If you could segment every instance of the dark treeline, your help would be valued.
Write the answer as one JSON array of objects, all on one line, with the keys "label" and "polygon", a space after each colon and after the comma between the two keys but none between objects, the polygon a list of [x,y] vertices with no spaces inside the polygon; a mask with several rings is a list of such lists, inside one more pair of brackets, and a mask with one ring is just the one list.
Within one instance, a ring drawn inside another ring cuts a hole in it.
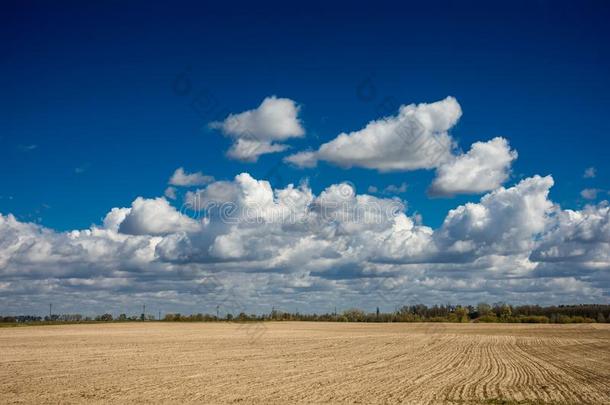
[{"label": "dark treeline", "polygon": [[[405,306],[394,312],[380,312],[378,307],[375,312],[366,312],[359,309],[349,309],[340,313],[306,314],[285,312],[273,309],[269,314],[255,315],[242,312],[236,315],[229,313],[222,317],[202,313],[187,315],[176,313],[165,314],[160,321],[171,322],[259,321],[317,321],[340,322],[490,322],[523,323],[575,323],[610,322],[610,305],[591,304],[550,306],[526,305],[514,306],[503,303],[489,304],[480,302],[477,306],[443,305],[426,306],[422,304]],[[78,314],[49,315],[44,317],[27,315],[19,316],[0,316],[0,322],[18,324],[108,322],[149,321],[160,320],[150,315],[129,316],[122,314],[117,317],[107,313],[93,317],[88,317]]]}]

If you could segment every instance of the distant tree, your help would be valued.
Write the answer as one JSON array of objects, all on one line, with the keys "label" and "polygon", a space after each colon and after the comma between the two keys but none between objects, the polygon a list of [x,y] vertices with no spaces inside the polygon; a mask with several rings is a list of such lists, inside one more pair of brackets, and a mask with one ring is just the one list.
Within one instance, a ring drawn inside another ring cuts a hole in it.
[{"label": "distant tree", "polygon": [[346,317],[349,322],[361,322],[365,320],[365,313],[361,310],[354,308],[344,311],[343,315]]},{"label": "distant tree", "polygon": [[426,317],[428,314],[428,308],[426,305],[422,304],[418,304],[413,306],[411,312],[421,317]]},{"label": "distant tree", "polygon": [[492,312],[492,308],[489,304],[482,302],[477,305],[477,311],[479,316],[483,316],[490,315]]},{"label": "distant tree", "polygon": [[506,320],[507,319],[511,317],[512,313],[511,307],[509,305],[505,304],[503,304],[500,308],[499,313],[499,317]]},{"label": "distant tree", "polygon": [[96,317],[97,322],[98,321],[111,321],[113,320],[113,316],[111,314],[107,313],[104,314]]},{"label": "distant tree", "polygon": [[465,308],[460,306],[457,306],[454,312],[457,322],[460,322],[465,323],[469,321],[468,312],[469,311]]}]

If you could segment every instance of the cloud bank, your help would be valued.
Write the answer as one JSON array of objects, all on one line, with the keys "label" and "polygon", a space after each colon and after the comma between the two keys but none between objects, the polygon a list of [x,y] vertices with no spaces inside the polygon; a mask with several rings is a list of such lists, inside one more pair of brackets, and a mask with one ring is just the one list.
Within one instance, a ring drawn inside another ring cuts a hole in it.
[{"label": "cloud bank", "polygon": [[230,181],[216,181],[186,195],[185,209],[178,211],[164,198],[136,198],[130,206],[110,209],[102,224],[87,229],[61,232],[18,220],[11,214],[0,216],[0,304],[9,311],[41,311],[51,300],[62,303],[66,311],[123,311],[135,301],[168,310],[214,312],[214,306],[236,301],[250,312],[269,311],[271,306],[290,308],[298,304],[314,311],[330,311],[329,303],[388,308],[415,301],[428,303],[452,301],[476,302],[480,300],[543,303],[608,301],[610,262],[610,210],[607,202],[587,206],[580,211],[564,210],[548,198],[554,182],[551,177],[532,176],[509,188],[501,187],[481,197],[479,201],[461,205],[449,211],[441,226],[435,229],[408,215],[406,202],[398,198],[383,198],[357,193],[348,183],[332,184],[317,195],[304,183],[274,190],[270,183],[243,172]]},{"label": "cloud bank", "polygon": [[[49,302],[62,302],[64,312],[129,312],[143,303],[163,311],[214,312],[219,305],[223,312],[267,312],[273,307],[292,310],[295,306],[328,313],[336,305],[391,309],[402,304],[452,302],[505,301],[524,303],[608,302],[610,281],[610,209],[607,200],[585,206],[582,210],[565,210],[548,198],[554,183],[552,176],[531,176],[510,187],[501,186],[510,178],[512,164],[518,155],[502,137],[476,142],[464,154],[450,133],[463,113],[457,99],[449,97],[439,102],[403,105],[395,115],[369,122],[363,129],[341,134],[315,150],[301,151],[284,158],[292,165],[311,169],[321,160],[344,168],[359,167],[380,171],[436,170],[428,192],[433,196],[486,193],[476,200],[449,209],[441,225],[435,228],[426,225],[420,215],[408,213],[408,202],[398,197],[409,190],[406,183],[367,190],[371,194],[360,194],[348,183],[331,184],[316,195],[306,182],[274,189],[270,183],[243,172],[231,180],[217,180],[200,172],[188,173],[180,166],[170,178],[163,197],[151,198],[138,197],[128,207],[111,208],[101,223],[87,229],[59,232],[0,213],[0,305],[10,312],[42,312]],[[227,156],[252,163],[262,155],[287,150],[286,139],[305,136],[298,105],[292,99],[266,97],[258,107],[209,124],[233,140]],[[583,199],[596,200],[604,190],[589,188],[580,193]],[[595,178],[595,168],[588,168],[583,177]]]}]

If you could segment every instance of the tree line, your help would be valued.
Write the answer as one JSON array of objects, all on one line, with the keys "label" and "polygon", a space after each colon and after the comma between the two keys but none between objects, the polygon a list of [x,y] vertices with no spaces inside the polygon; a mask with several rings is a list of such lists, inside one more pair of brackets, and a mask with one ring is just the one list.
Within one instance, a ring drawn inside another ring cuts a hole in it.
[{"label": "tree line", "polygon": [[222,316],[203,313],[191,314],[169,313],[158,319],[151,315],[143,314],[129,316],[123,313],[116,317],[109,313],[91,317],[78,314],[52,314],[44,317],[28,315],[12,316],[0,316],[0,322],[7,324],[42,324],[106,322],[160,321],[167,322],[211,322],[222,321],[245,322],[278,321],[313,321],[336,322],[491,322],[518,323],[599,323],[610,322],[610,305],[594,304],[546,306],[532,305],[511,305],[504,303],[487,304],[481,303],[475,306],[447,305],[429,306],[422,304],[404,306],[392,312],[381,312],[378,307],[375,312],[368,312],[355,308],[348,309],[339,313],[307,314],[296,312],[292,313],[274,309],[269,314],[248,314],[244,312],[237,314],[228,313]]}]

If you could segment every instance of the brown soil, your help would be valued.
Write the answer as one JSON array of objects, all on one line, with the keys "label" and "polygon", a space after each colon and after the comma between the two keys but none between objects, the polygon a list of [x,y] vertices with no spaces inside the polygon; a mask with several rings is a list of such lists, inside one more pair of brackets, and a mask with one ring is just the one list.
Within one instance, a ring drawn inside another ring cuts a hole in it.
[{"label": "brown soil", "polygon": [[208,323],[138,323],[0,328],[0,403],[144,402],[253,403],[265,404],[312,403],[488,403],[610,403],[610,324],[562,325],[478,324],[356,324],[289,322],[244,324]]}]

